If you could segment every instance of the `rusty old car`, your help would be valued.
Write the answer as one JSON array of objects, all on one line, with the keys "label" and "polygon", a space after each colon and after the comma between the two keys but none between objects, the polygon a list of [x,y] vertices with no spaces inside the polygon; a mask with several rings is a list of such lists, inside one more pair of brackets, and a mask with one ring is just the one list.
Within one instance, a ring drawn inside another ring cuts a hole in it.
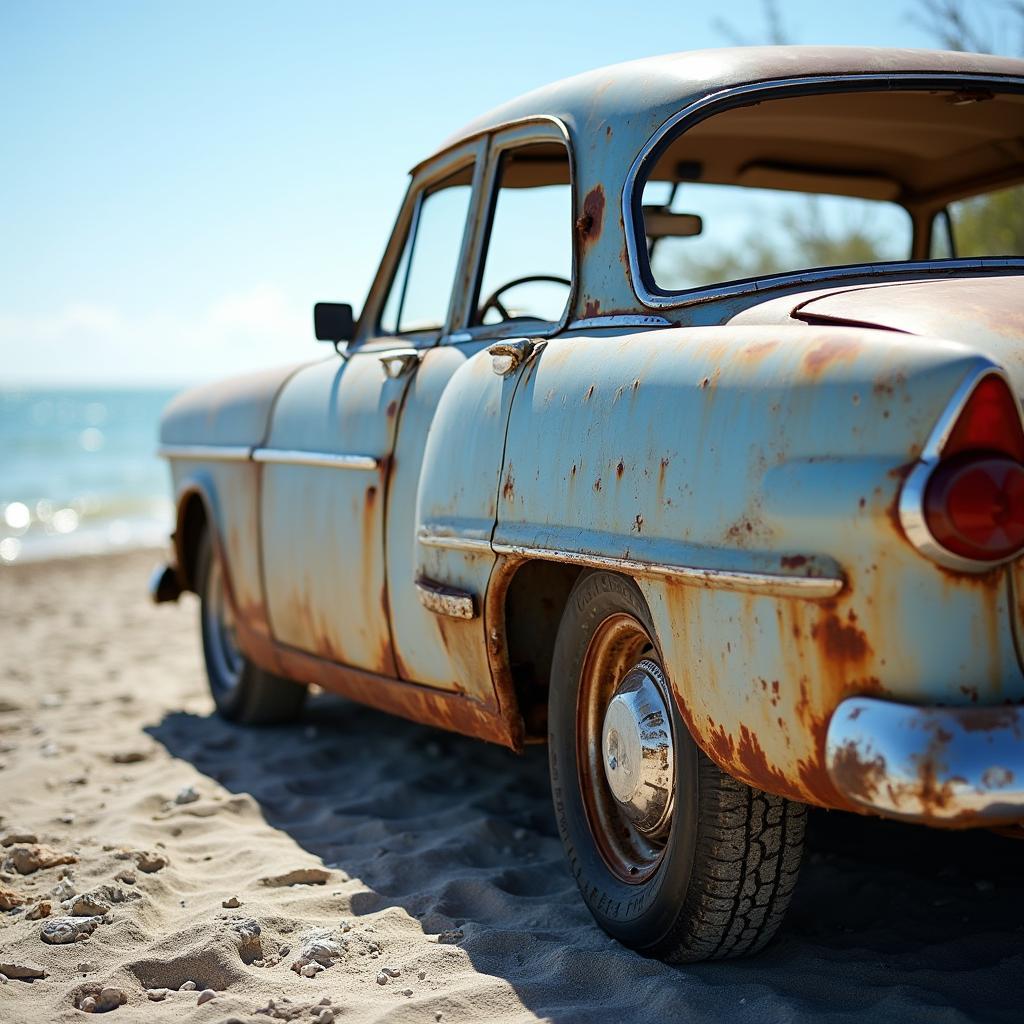
[{"label": "rusty old car", "polygon": [[645,954],[680,961],[733,956],[761,949],[778,926],[796,883],[807,805],[886,816],[935,827],[1017,829],[1024,820],[1024,263],[1019,225],[1024,177],[1024,61],[965,53],[782,46],[685,53],[606,67],[533,92],[473,122],[417,167],[359,319],[341,302],[316,305],[315,336],[335,346],[326,357],[185,392],[164,413],[160,445],[172,468],[177,514],[172,560],[153,579],[156,600],[197,593],[209,686],[221,714],[255,724],[296,714],[309,683],[399,715],[512,747],[547,741],[556,823],[584,901],[608,933]]}]

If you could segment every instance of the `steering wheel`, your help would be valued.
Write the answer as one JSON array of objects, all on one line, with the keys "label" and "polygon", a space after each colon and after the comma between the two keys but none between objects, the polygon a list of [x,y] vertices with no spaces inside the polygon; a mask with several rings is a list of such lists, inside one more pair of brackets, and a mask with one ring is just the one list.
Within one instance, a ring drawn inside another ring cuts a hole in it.
[{"label": "steering wheel", "polygon": [[547,282],[561,284],[571,288],[571,281],[563,277],[552,275],[539,274],[535,275],[529,275],[515,279],[505,284],[494,291],[484,300],[480,307],[479,318],[482,323],[487,313],[491,308],[496,309],[503,323],[516,319],[539,319],[535,317],[513,317],[500,300],[500,296],[509,290],[523,284],[539,282]]}]

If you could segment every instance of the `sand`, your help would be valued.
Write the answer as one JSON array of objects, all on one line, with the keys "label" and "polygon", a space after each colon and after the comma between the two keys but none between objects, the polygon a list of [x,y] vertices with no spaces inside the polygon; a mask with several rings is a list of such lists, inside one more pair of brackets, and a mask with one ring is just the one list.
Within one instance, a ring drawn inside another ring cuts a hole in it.
[{"label": "sand", "polygon": [[[0,983],[0,1022],[86,1020],[75,1004],[115,1006],[113,1020],[156,1022],[301,1020],[461,1022],[570,1021],[1018,1021],[1024,1018],[1024,845],[986,833],[953,835],[837,814],[812,814],[809,854],[792,910],[777,940],[758,958],[678,968],[643,959],[612,941],[593,924],[569,875],[554,828],[542,747],[522,756],[390,717],[320,694],[295,727],[256,730],[230,726],[213,715],[201,669],[194,598],[156,609],[147,603],[144,587],[154,553],[0,568],[0,839],[0,861],[68,860],[25,874],[11,867],[0,872],[0,889],[28,902],[0,914],[0,964],[45,971],[45,978]],[[92,934],[71,944],[46,944],[40,934],[48,926],[52,935],[80,927]]]}]

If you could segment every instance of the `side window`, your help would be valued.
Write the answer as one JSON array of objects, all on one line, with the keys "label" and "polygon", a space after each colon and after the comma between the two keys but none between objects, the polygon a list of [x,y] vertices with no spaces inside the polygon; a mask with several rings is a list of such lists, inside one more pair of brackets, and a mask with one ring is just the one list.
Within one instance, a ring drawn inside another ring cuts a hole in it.
[{"label": "side window", "polygon": [[513,321],[558,322],[563,316],[571,290],[572,260],[572,204],[569,156],[565,147],[557,143],[537,143],[507,151],[502,155],[497,178],[497,190],[474,316],[474,324],[495,324]]},{"label": "side window", "polygon": [[458,172],[426,192],[421,200],[381,314],[379,326],[381,333],[394,334],[439,330],[444,325],[457,269],[471,198],[472,165]]}]

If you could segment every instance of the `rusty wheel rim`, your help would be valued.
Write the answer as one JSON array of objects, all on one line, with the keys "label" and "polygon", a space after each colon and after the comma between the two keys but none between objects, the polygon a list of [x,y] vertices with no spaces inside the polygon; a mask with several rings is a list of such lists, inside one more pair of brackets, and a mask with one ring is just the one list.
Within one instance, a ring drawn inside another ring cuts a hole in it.
[{"label": "rusty wheel rim", "polygon": [[[671,714],[667,707],[671,698],[650,634],[640,621],[628,613],[617,613],[604,620],[593,634],[584,658],[576,710],[577,766],[580,790],[590,831],[606,867],[620,880],[631,885],[643,884],[655,874],[664,858],[674,805],[674,788]],[[642,813],[630,802],[623,800],[621,784],[613,791],[615,744],[613,706],[644,687],[649,701],[660,704],[662,744],[667,746],[667,771],[663,753],[660,778],[668,787],[659,806]]]}]

